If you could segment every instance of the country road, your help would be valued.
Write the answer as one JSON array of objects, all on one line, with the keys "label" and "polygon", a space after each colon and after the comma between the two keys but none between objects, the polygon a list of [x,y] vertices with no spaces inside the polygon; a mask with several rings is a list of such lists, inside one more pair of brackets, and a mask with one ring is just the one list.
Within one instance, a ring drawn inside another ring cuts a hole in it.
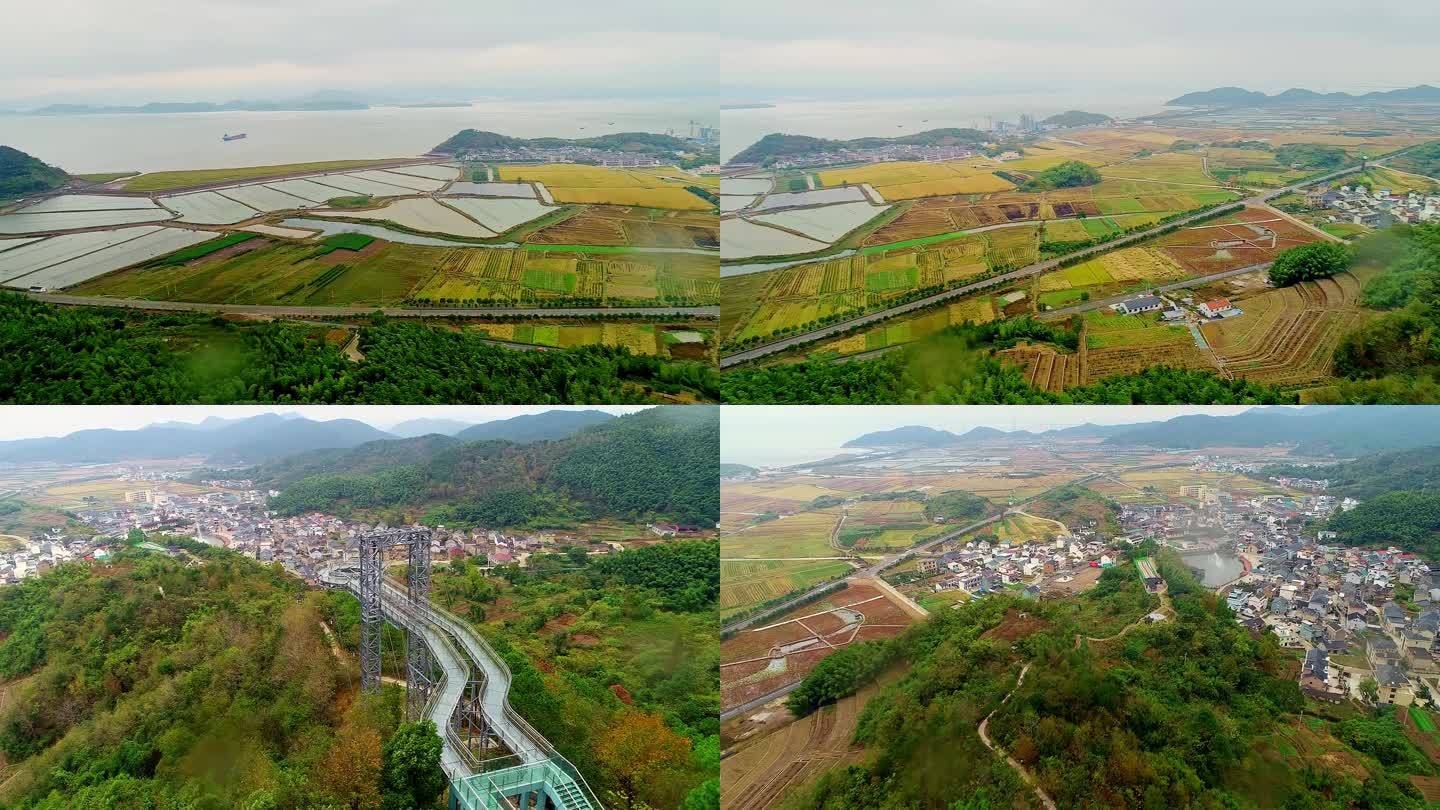
[{"label": "country road", "polygon": [[[1294,221],[1290,216],[1271,207],[1268,201],[1299,189],[1359,171],[1361,166],[1352,166],[1309,178],[1285,187],[1263,191],[1253,196],[1165,223],[1059,257],[1038,262],[1019,269],[936,293],[914,301],[822,327],[721,357],[720,368],[727,369],[803,345],[912,312],[927,309],[937,304],[1009,282],[1043,273],[1057,268],[1061,263],[1107,252],[1148,239],[1172,229],[1214,217],[1217,213],[1240,210],[1247,206],[1264,208]],[[1405,152],[1407,148],[1392,153],[1380,159],[1369,161],[1369,165],[1378,165]],[[1168,285],[1162,289],[1179,288]]]},{"label": "country road", "polygon": [[343,306],[330,307],[220,304],[67,295],[52,293],[26,293],[31,299],[48,303],[77,306],[112,307],[156,311],[180,311],[267,315],[282,317],[330,317],[363,316],[379,311],[390,317],[500,317],[522,315],[536,317],[572,318],[599,315],[643,317],[679,315],[701,318],[719,318],[720,307],[656,307],[522,308],[506,307],[484,308],[420,308]]}]

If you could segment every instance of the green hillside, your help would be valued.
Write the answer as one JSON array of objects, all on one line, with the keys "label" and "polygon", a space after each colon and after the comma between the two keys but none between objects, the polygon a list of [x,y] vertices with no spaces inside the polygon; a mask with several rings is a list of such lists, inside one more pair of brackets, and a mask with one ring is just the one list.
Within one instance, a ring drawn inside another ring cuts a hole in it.
[{"label": "green hillside", "polygon": [[719,398],[718,372],[706,363],[669,361],[633,354],[626,349],[594,346],[526,352],[495,346],[482,333],[381,318],[360,327],[362,360],[355,362],[326,337],[329,327],[289,323],[234,322],[214,315],[179,313],[157,315],[129,310],[59,307],[0,291],[0,402],[19,404],[222,404],[275,402],[325,404],[475,404],[498,403],[551,404],[615,404],[665,401],[672,395],[688,395],[705,402]]},{"label": "green hillside", "polygon": [[0,806],[30,810],[126,808],[321,808],[403,806],[410,786],[391,779],[413,755],[433,743],[435,758],[414,760],[431,778],[438,767],[439,739],[419,726],[398,726],[401,697],[396,690],[360,700],[353,660],[334,658],[321,628],[322,594],[306,593],[302,582],[235,554],[178,540],[185,548],[183,560],[146,552],[123,552],[105,565],[69,564],[0,591],[0,671],[7,695],[0,710],[0,749],[7,779],[0,786]]},{"label": "green hillside", "polygon": [[465,443],[436,438],[375,442],[339,455],[326,451],[302,455],[256,470],[258,480],[284,488],[270,506],[285,515],[315,510],[343,513],[364,509],[379,513],[391,523],[423,515],[427,522],[450,525],[521,526],[565,526],[591,518],[668,519],[710,527],[718,518],[718,408],[702,406],[662,406],[596,425],[564,439],[517,444],[500,441]]},{"label": "green hillside", "polygon": [[50,166],[27,154],[11,147],[0,146],[0,204],[29,195],[51,190],[64,184],[68,179],[68,175],[61,169]]},{"label": "green hillside", "polygon": [[[1161,554],[1159,567],[1169,587],[1166,621],[1151,625],[1137,620],[1158,607],[1128,564],[1105,571],[1097,587],[1081,596],[1042,602],[995,596],[942,611],[889,642],[852,645],[824,659],[789,699],[793,710],[805,712],[856,691],[883,672],[902,667],[904,676],[868,702],[858,724],[857,741],[867,748],[864,764],[831,771],[789,807],[869,809],[899,807],[988,808],[1040,806],[1035,790],[1021,778],[1020,767],[1060,808],[1385,808],[1419,810],[1426,805],[1408,779],[1438,772],[1387,707],[1371,710],[1350,704],[1327,705],[1304,697],[1298,686],[1296,652],[1282,649],[1273,635],[1251,636],[1173,555]],[[988,716],[987,732],[998,751],[984,745],[977,729]]]},{"label": "green hillside", "polygon": [[613,808],[636,807],[704,809],[717,807],[719,767],[719,643],[718,639],[719,547],[716,541],[666,543],[593,559],[581,552],[532,556],[526,569],[505,568],[501,577],[485,577],[471,564],[452,565],[435,571],[433,598],[469,621],[502,653],[514,675],[510,703],[570,759]]}]

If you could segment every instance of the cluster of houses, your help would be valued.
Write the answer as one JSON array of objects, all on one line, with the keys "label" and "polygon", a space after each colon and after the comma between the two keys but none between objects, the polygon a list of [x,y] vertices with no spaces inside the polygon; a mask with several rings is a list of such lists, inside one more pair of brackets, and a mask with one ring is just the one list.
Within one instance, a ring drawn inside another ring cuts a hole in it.
[{"label": "cluster of houses", "polygon": [[1091,524],[1051,540],[1010,544],[971,539],[962,545],[918,558],[916,568],[920,576],[928,578],[927,587],[934,592],[962,590],[974,598],[1005,591],[1033,598],[1040,597],[1045,582],[1062,584],[1072,580],[1075,573],[1087,569],[1112,567],[1120,557]]},{"label": "cluster of houses", "polygon": [[90,537],[69,537],[63,529],[51,528],[33,534],[29,539],[15,547],[0,552],[0,584],[14,584],[26,578],[43,574],[55,566],[71,560],[97,556],[103,559],[108,553],[103,542]]},{"label": "cluster of houses", "polygon": [[1368,678],[1375,680],[1379,701],[1404,706],[1421,699],[1433,703],[1440,684],[1440,571],[1432,573],[1428,564],[1417,555],[1392,548],[1383,551],[1326,545],[1317,540],[1268,537],[1253,544],[1260,560],[1225,597],[1241,622],[1255,631],[1270,630],[1283,645],[1307,650],[1299,682],[1306,693],[1319,699],[1334,701],[1361,696],[1360,684]]},{"label": "cluster of houses", "polygon": [[[981,154],[975,147],[954,145],[887,144],[869,148],[839,148],[778,158],[771,164],[772,168],[780,169],[803,168],[817,168],[827,166],[894,161],[933,162],[963,159]],[[746,168],[744,164],[728,163],[726,169]]]},{"label": "cluster of houses", "polygon": [[1423,194],[1413,191],[1403,194],[1395,194],[1388,188],[1372,188],[1357,184],[1332,189],[1321,186],[1309,190],[1306,194],[1306,204],[1310,209],[1328,212],[1321,215],[1330,222],[1359,224],[1370,228],[1382,228],[1398,222],[1416,223],[1440,220],[1440,194]]},{"label": "cluster of houses", "polygon": [[[215,479],[204,483],[218,488],[212,492],[182,495],[162,488],[139,489],[126,493],[125,503],[88,507],[74,512],[85,528],[82,532],[53,528],[34,533],[22,547],[0,553],[0,583],[11,583],[42,573],[63,562],[78,559],[103,559],[136,528],[150,535],[183,535],[214,546],[228,548],[263,562],[278,562],[313,581],[324,564],[356,556],[359,536],[372,527],[319,512],[287,517],[278,516],[266,509],[266,500],[279,492],[256,489],[248,480]],[[593,555],[606,555],[622,546],[604,542],[593,543],[562,533],[543,531],[515,533],[483,529],[439,528],[433,530],[431,556],[438,561],[470,556],[482,559],[487,566],[524,565],[530,554],[564,546],[583,546]],[[648,528],[659,539],[701,533],[699,527],[657,522]],[[235,484],[247,485],[244,489],[227,488]],[[166,551],[165,547],[152,544],[155,550]]]}]

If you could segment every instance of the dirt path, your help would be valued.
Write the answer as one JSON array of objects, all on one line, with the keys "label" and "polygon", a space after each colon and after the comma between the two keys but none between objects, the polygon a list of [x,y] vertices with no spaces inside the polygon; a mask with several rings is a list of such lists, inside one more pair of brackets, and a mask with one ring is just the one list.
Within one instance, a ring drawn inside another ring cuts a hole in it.
[{"label": "dirt path", "polygon": [[1025,783],[1031,787],[1042,804],[1049,810],[1057,810],[1057,805],[1048,795],[1022,764],[992,742],[988,735],[988,723],[996,711],[1007,702],[1020,687],[1031,665],[1027,662],[1022,668],[1016,683],[1012,689],[1002,700],[1000,705],[985,717],[979,726],[978,733],[982,742],[989,750],[1001,753],[1007,762],[1021,777]]},{"label": "dirt path", "polygon": [[[1123,637],[1136,627],[1145,623],[1147,617],[1141,617],[1125,627],[1117,633],[1107,637],[1090,637],[1077,634],[1075,638],[1074,648],[1078,649],[1082,640],[1101,643],[1116,640]],[[1169,617],[1174,615],[1165,590],[1166,586],[1162,585],[1159,594],[1162,603],[1158,612],[1162,613]]]}]

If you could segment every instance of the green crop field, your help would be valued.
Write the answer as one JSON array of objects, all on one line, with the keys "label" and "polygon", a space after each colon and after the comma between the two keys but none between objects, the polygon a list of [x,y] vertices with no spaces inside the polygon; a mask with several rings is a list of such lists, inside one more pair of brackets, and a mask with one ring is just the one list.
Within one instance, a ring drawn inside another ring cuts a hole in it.
[{"label": "green crop field", "polygon": [[558,270],[526,269],[523,274],[523,283],[528,287],[566,293],[574,292],[577,282],[577,273]]},{"label": "green crop field", "polygon": [[909,267],[867,273],[866,280],[866,291],[871,292],[882,292],[897,289],[906,289],[915,287],[918,279],[918,268],[911,266]]},{"label": "green crop field", "polygon": [[359,251],[376,241],[375,237],[357,233],[338,233],[325,238],[319,244],[321,249],[315,253],[316,257],[338,250]]},{"label": "green crop field", "polygon": [[1114,280],[1101,263],[1090,261],[1064,268],[1060,272],[1061,276],[1074,286],[1088,286],[1108,283]]},{"label": "green crop field", "polygon": [[206,256],[230,246],[258,238],[255,234],[245,233],[231,233],[215,239],[186,248],[154,261],[154,266],[168,266],[179,265]]}]

